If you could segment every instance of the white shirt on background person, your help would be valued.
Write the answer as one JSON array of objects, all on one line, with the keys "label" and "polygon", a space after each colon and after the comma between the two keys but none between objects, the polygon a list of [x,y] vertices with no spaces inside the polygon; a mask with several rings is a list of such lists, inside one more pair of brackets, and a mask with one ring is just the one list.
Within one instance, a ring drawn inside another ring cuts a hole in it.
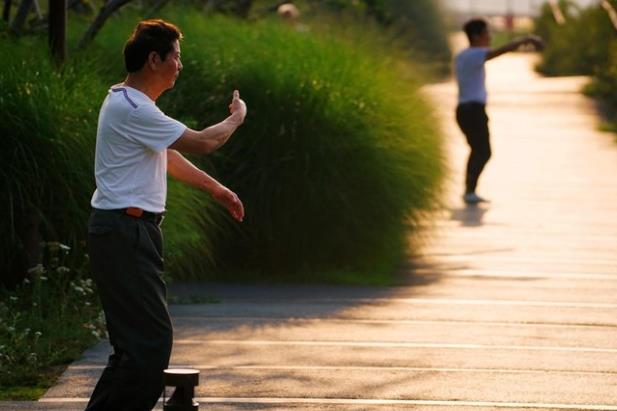
[{"label": "white shirt on background person", "polygon": [[471,102],[486,104],[487,99],[485,63],[489,48],[483,47],[469,47],[459,53],[455,58],[455,72],[459,90],[458,99],[459,104]]}]

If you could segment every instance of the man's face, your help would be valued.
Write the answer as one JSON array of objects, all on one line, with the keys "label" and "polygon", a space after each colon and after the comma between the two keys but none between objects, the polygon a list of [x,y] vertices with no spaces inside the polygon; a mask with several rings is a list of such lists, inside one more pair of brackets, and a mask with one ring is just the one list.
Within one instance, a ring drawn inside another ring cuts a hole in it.
[{"label": "man's face", "polygon": [[160,62],[159,72],[161,81],[165,87],[165,89],[169,89],[173,88],[176,80],[179,74],[183,67],[181,61],[181,55],[179,41],[175,40],[173,44],[173,49],[166,55],[165,60]]}]

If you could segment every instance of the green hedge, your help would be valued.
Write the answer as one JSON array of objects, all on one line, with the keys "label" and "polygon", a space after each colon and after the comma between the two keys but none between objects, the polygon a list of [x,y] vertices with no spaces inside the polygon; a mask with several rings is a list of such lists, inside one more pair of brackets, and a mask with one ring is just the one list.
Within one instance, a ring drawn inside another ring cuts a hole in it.
[{"label": "green hedge", "polygon": [[[567,23],[561,26],[556,24],[550,12],[550,8],[546,4],[536,22],[537,32],[547,40],[548,47],[543,54],[543,59],[538,68],[541,73],[548,75],[592,75],[593,80],[588,90],[591,94],[605,99],[617,107],[617,30],[613,25],[606,11],[600,6],[595,4],[583,9],[576,8],[572,2],[562,0],[561,7],[566,13]],[[612,5],[617,8],[617,0],[610,0]]]},{"label": "green hedge", "polygon": [[[336,13],[339,20],[334,24],[339,28],[349,22],[346,18],[352,13],[357,20],[362,19],[362,28],[375,23],[380,27],[382,36],[392,43],[396,43],[398,48],[407,54],[407,58],[416,63],[421,59],[424,65],[429,65],[427,75],[435,77],[446,75],[450,73],[451,55],[445,14],[440,1],[430,0],[360,0],[356,1],[342,0],[299,0],[294,2],[303,12],[300,21],[310,21],[315,24],[324,19],[324,11],[328,14]],[[278,2],[268,0],[263,0],[266,4],[271,5]],[[257,5],[253,9],[263,10],[264,8]],[[326,16],[326,24],[330,24]]]},{"label": "green hedge", "polygon": [[[427,105],[419,96],[413,67],[377,42],[351,43],[315,31],[297,32],[275,21],[251,23],[171,10],[164,15],[184,29],[186,39],[182,44],[184,69],[175,87],[159,101],[165,111],[196,128],[224,119],[232,90],[237,87],[250,108],[247,120],[228,144],[214,155],[194,160],[238,193],[246,204],[247,215],[244,224],[236,224],[204,194],[172,182],[169,192],[169,214],[165,224],[167,265],[173,278],[232,280],[242,273],[291,280],[324,280],[324,273],[362,272],[388,277],[406,249],[406,238],[420,211],[433,203],[442,168],[440,141]],[[64,200],[58,204],[41,195],[28,201],[46,218],[53,215],[53,228],[82,239],[89,198],[94,187],[91,168],[97,113],[108,85],[122,80],[121,47],[137,20],[128,13],[108,23],[88,52],[77,55],[60,75],[45,62],[45,75],[58,77],[55,85],[20,67],[32,67],[41,72],[29,52],[19,45],[5,48],[14,78],[2,76],[3,85],[19,89],[31,83],[34,96],[2,101],[2,109],[16,114],[2,119],[3,134],[31,149],[37,168],[24,167],[21,187],[43,187]],[[36,120],[22,121],[29,109]],[[388,281],[359,277],[356,282]],[[73,70],[89,60],[83,71]],[[51,172],[52,180],[39,171]]]},{"label": "green hedge", "polygon": [[416,60],[419,53],[423,61],[430,61],[431,71],[447,75],[450,71],[452,54],[450,48],[444,12],[440,1],[430,0],[383,0],[383,5],[393,23],[393,30],[400,41],[406,44],[411,53],[410,58]]},{"label": "green hedge", "polygon": [[90,63],[69,64],[59,71],[54,68],[47,55],[46,43],[37,39],[10,40],[2,39],[0,59],[4,63],[0,75],[0,110],[2,114],[0,122],[0,155],[3,165],[0,175],[3,196],[0,200],[0,230],[3,234],[0,249],[0,262],[5,283],[20,280],[19,268],[37,246],[34,226],[39,223],[44,236],[77,244],[83,237],[83,229],[88,213],[88,202],[94,182],[92,171],[94,138],[99,107],[92,102],[101,101],[105,89]]},{"label": "green hedge", "polygon": [[295,32],[282,25],[270,23],[248,24],[213,18],[205,25],[201,16],[171,18],[184,28],[187,40],[183,46],[185,69],[174,91],[161,103],[174,115],[195,120],[201,126],[224,118],[232,88],[238,88],[250,107],[247,121],[228,145],[213,157],[211,170],[239,194],[246,204],[247,214],[244,224],[232,228],[228,221],[215,240],[223,267],[234,272],[263,272],[270,276],[310,276],[323,271],[358,271],[391,272],[405,247],[405,236],[416,211],[430,205],[441,170],[439,142],[426,105],[418,96],[416,82],[396,68],[401,62],[367,44],[350,44],[314,33]]},{"label": "green hedge", "polygon": [[[548,5],[544,5],[540,15],[536,20],[536,32],[546,40],[547,47],[543,54],[543,60],[537,69],[545,75],[594,75],[600,67],[604,67],[607,62],[608,51],[611,43],[617,40],[617,33],[604,9],[597,5],[580,9],[571,2],[561,0],[560,5],[566,17],[566,24],[558,25],[555,21]],[[617,0],[612,3],[617,6]]]}]

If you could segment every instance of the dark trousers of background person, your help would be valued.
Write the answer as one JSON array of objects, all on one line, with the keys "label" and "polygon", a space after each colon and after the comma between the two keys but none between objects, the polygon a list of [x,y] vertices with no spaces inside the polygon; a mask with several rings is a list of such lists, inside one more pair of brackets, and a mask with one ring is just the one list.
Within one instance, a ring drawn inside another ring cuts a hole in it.
[{"label": "dark trousers of background person", "polygon": [[466,176],[466,193],[474,193],[481,173],[491,156],[491,152],[488,123],[488,117],[485,110],[485,105],[481,103],[470,102],[459,104],[456,110],[456,116],[457,122],[461,130],[464,134],[471,149],[467,165]]},{"label": "dark trousers of background person", "polygon": [[88,227],[88,246],[92,272],[99,294],[105,315],[110,342],[114,350],[92,394],[86,411],[149,411],[154,407],[163,390],[163,370],[167,368],[171,352],[173,331],[166,301],[166,286],[163,280],[162,234],[158,225],[153,221],[135,218],[116,211],[93,210]]}]

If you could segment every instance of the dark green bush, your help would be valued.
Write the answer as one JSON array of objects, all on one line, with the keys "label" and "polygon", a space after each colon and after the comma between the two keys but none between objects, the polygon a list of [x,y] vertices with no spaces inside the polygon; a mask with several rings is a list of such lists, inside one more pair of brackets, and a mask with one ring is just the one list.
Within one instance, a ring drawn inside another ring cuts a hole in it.
[{"label": "dark green bush", "polygon": [[88,64],[70,64],[57,71],[48,58],[45,42],[35,38],[3,42],[0,52],[3,67],[0,73],[0,110],[3,114],[0,123],[0,156],[4,165],[0,174],[0,184],[3,194],[0,203],[0,230],[3,234],[0,255],[0,264],[3,270],[3,281],[8,283],[19,280],[27,263],[38,247],[37,228],[39,224],[44,237],[58,239],[76,244],[82,239],[88,212],[88,202],[94,186],[92,170],[94,142],[98,105],[93,103],[101,100],[105,89]]},{"label": "dark green bush", "polygon": [[617,41],[613,40],[610,44],[607,53],[606,64],[596,66],[594,79],[587,91],[592,95],[599,97],[611,104],[613,110],[617,109]]},{"label": "dark green bush", "polygon": [[[86,223],[90,210],[89,201],[95,187],[93,173],[94,151],[98,111],[110,84],[121,81],[122,65],[120,52],[106,54],[104,50],[90,50],[76,56],[61,70],[56,70],[48,58],[45,40],[36,38],[23,38],[5,42],[0,49],[0,57],[5,64],[0,74],[0,109],[4,113],[0,122],[0,157],[6,165],[0,173],[0,180],[3,196],[0,202],[0,229],[4,233],[0,256],[3,283],[10,285],[18,282],[23,278],[26,268],[36,262],[39,241],[44,240],[61,240],[78,249],[85,238]],[[169,220],[168,253],[170,266],[191,260],[198,269],[209,270],[214,260],[210,236],[205,236],[212,213],[208,212],[207,199],[185,186],[171,182],[169,210],[175,217]],[[198,249],[201,258],[187,259],[186,254]],[[196,207],[200,213],[189,214]],[[189,225],[200,229],[186,230]],[[126,36],[127,30],[118,40]]]},{"label": "dark green bush", "polygon": [[[561,1],[561,7],[566,11],[567,23],[561,26],[556,24],[547,5],[542,9],[542,13],[536,21],[536,31],[547,40],[548,47],[543,54],[543,59],[538,68],[541,73],[548,75],[592,75],[592,82],[587,90],[591,94],[602,98],[617,107],[617,41],[617,30],[613,25],[606,11],[599,5],[595,4],[583,9],[577,9],[571,2]],[[612,7],[617,7],[617,0],[611,0]]]},{"label": "dark green bush", "polygon": [[605,65],[607,61],[607,53],[610,43],[616,39],[616,32],[606,12],[600,7],[596,5],[580,10],[573,6],[570,2],[562,1],[562,8],[565,12],[567,22],[563,25],[559,25],[555,22],[548,5],[544,6],[540,16],[536,21],[536,32],[546,40],[547,47],[543,54],[543,60],[539,67],[539,71],[546,75],[593,75],[599,67]]},{"label": "dark green bush", "polygon": [[274,23],[248,24],[221,19],[204,20],[201,16],[171,18],[184,28],[187,39],[183,46],[185,69],[174,90],[163,102],[168,111],[179,117],[195,119],[202,126],[224,118],[232,88],[239,88],[249,107],[248,119],[231,142],[212,158],[213,167],[207,167],[239,194],[246,204],[247,218],[241,226],[219,231],[216,241],[223,266],[234,270],[264,271],[270,274],[335,270],[390,270],[399,260],[405,244],[404,238],[416,211],[430,205],[441,169],[440,146],[427,106],[418,96],[416,81],[401,70],[401,61],[367,44],[350,44],[312,32],[300,33]]},{"label": "dark green bush", "polygon": [[383,6],[386,11],[397,39],[407,46],[411,53],[410,57],[416,61],[419,60],[430,66],[431,71],[441,74],[449,73],[451,60],[451,54],[443,11],[439,1],[429,0],[383,0]]},{"label": "dark green bush", "polygon": [[[302,16],[304,20],[312,20],[313,24],[317,21],[322,20],[324,11],[335,11],[339,16],[344,15],[343,20],[351,14],[365,26],[376,22],[381,28],[381,36],[392,42],[415,63],[421,62],[429,68],[428,73],[433,76],[442,76],[450,72],[451,52],[448,40],[448,33],[445,16],[440,1],[430,0],[361,0],[357,1],[341,0],[301,0],[294,2],[308,11],[308,16]],[[264,0],[268,4],[274,4],[278,2]],[[346,22],[338,22],[339,27]]]},{"label": "dark green bush", "polygon": [[[351,43],[311,30],[299,33],[275,21],[255,23],[171,11],[166,15],[186,32],[183,47],[184,70],[174,89],[161,98],[162,109],[191,126],[202,127],[224,119],[233,88],[238,88],[250,107],[247,120],[228,145],[211,157],[197,159],[202,167],[240,194],[248,212],[244,224],[233,223],[206,195],[179,184],[171,183],[165,228],[168,268],[174,278],[233,279],[239,271],[287,275],[291,280],[302,274],[338,271],[391,272],[407,246],[405,239],[420,210],[431,206],[441,171],[440,143],[427,104],[419,97],[417,82],[407,61],[377,41]],[[16,67],[3,73],[2,82],[20,99],[2,100],[4,112],[17,113],[2,125],[13,140],[22,141],[36,167],[21,160],[23,179],[15,186],[9,186],[11,175],[5,173],[6,193],[20,193],[20,186],[36,193],[39,188],[49,195],[28,196],[23,203],[37,208],[59,238],[82,238],[94,183],[91,171],[97,113],[108,85],[122,81],[121,47],[138,18],[126,14],[104,28],[91,49],[75,56],[74,63],[58,74],[48,62],[43,68],[29,69],[31,62],[18,46],[3,51],[21,58],[23,69]],[[35,70],[58,81],[33,82],[34,75]],[[18,93],[25,84],[32,84],[34,97]],[[7,159],[15,142],[6,143],[2,153]],[[84,70],[69,68],[88,61]],[[32,124],[39,132],[35,135],[27,133]]]}]

